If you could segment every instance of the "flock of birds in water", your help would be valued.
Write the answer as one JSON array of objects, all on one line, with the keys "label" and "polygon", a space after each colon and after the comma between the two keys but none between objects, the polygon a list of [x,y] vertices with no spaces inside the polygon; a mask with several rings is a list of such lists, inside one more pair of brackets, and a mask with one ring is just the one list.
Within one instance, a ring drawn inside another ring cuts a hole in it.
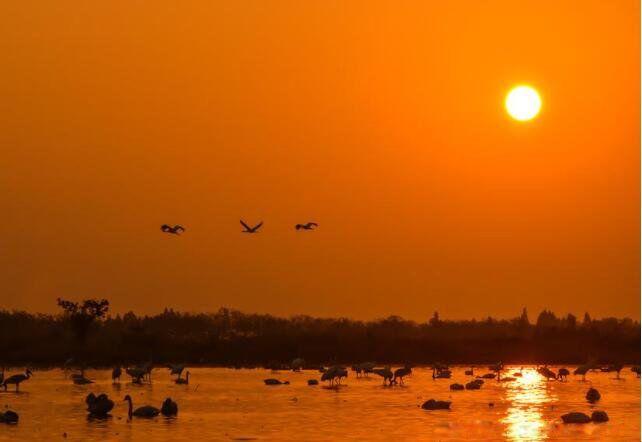
[{"label": "flock of birds in water", "polygon": [[[511,382],[522,376],[522,369],[504,377],[504,364],[499,363],[488,367],[489,371],[481,375],[475,375],[475,368],[471,367],[464,375],[474,378],[465,384],[453,383],[449,387],[451,391],[480,390],[486,380],[495,380],[499,382]],[[351,367],[357,378],[373,374],[381,377],[385,386],[403,385],[404,378],[412,374],[412,366],[408,364],[393,371],[390,366],[379,367],[373,362],[365,362]],[[159,408],[149,405],[135,407],[129,394],[124,397],[123,401],[128,403],[128,419],[139,418],[154,418],[160,415],[170,418],[178,416],[178,404],[169,397],[165,399]],[[85,399],[88,415],[95,418],[107,418],[115,405],[105,392],[98,395],[90,392]],[[328,367],[314,367],[321,373],[320,382],[328,382],[330,388],[337,388],[341,386],[341,381],[348,377],[348,368],[340,364]],[[605,411],[595,410],[591,416],[580,412],[571,412],[560,417],[564,423],[606,422],[610,419]],[[151,381],[151,375],[154,365],[149,362],[138,366],[124,368],[125,374],[130,376],[133,384],[140,384]],[[586,375],[591,371],[615,372],[619,380],[623,364],[613,364],[606,366],[599,366],[595,364],[584,364],[574,369],[573,374],[582,376],[582,381],[586,380]],[[21,383],[30,379],[34,375],[28,367],[24,373],[12,375],[6,378],[4,368],[0,372],[0,385],[6,390],[13,384],[17,393]],[[556,372],[544,365],[536,367],[536,371],[548,381],[566,381],[571,372],[566,368],[559,368]],[[189,385],[190,373],[183,365],[171,364],[167,366],[171,375],[176,375],[175,383],[179,385]],[[309,368],[303,359],[297,358],[287,365],[273,364],[269,368],[274,372],[281,370],[291,370],[297,372]],[[420,406],[425,410],[449,410],[453,401],[429,399]],[[446,364],[433,364],[432,369],[433,380],[451,378],[452,372]],[[12,410],[0,411],[0,423],[18,424],[19,414]],[[84,369],[80,369],[79,373],[71,374],[71,379],[75,385],[87,385],[95,382],[85,376]],[[163,224],[160,231],[170,234],[179,235],[187,230],[183,226]],[[585,396],[587,401],[594,404],[600,400],[601,394],[594,388],[589,388]],[[264,222],[251,226],[240,220],[244,233],[257,233]],[[122,367],[114,367],[111,375],[113,383],[119,383],[123,372]],[[289,381],[284,381],[274,378],[264,379],[264,384],[269,386],[288,385]],[[314,222],[294,225],[296,230],[313,230],[319,225]],[[306,383],[310,386],[319,385],[319,379],[308,379]],[[634,366],[630,369],[640,378],[640,366]],[[67,361],[66,368],[73,361]],[[488,403],[489,407],[493,407],[494,403]],[[181,376],[185,370],[185,377]]]},{"label": "flock of birds in water", "polygon": [[[289,364],[271,364],[268,368],[275,372],[282,370],[291,370],[298,373],[305,369],[317,369],[321,375],[319,379],[308,379],[306,383],[310,386],[319,385],[319,381],[329,383],[328,388],[340,388],[342,379],[348,378],[348,368],[341,365],[314,367],[308,367],[303,359],[297,358]],[[473,379],[465,384],[453,383],[449,387],[451,391],[478,390],[489,380],[500,382],[511,382],[522,376],[523,368],[506,376],[504,364],[500,363],[488,367],[489,371],[481,375],[476,375],[474,366],[464,372]],[[384,386],[404,385],[404,378],[412,374],[412,366],[408,364],[394,370],[389,366],[379,367],[374,362],[365,362],[351,367],[357,378],[373,374],[382,378]],[[160,415],[174,419],[178,414],[178,404],[168,396],[158,408],[148,404],[135,408],[131,397],[128,393],[122,401],[128,403],[128,420],[135,418],[154,418]],[[89,416],[93,418],[108,418],[114,407],[114,402],[104,393],[96,395],[92,392],[86,396],[85,402]],[[609,418],[605,411],[595,410],[591,416],[580,412],[571,412],[560,417],[564,423],[608,422]],[[125,368],[124,373],[130,377],[133,384],[151,383],[151,375],[155,365],[150,362],[141,365]],[[584,382],[589,371],[615,372],[618,380],[623,367],[620,363],[606,366],[599,366],[595,364],[585,364],[578,367],[573,371],[573,375],[581,375]],[[5,378],[4,367],[0,373],[0,384],[6,393],[9,386],[14,386],[17,393],[21,384],[34,376],[28,367],[24,373],[15,374]],[[545,365],[536,367],[536,372],[548,381],[558,381],[565,382],[571,373],[567,368],[559,368],[556,372]],[[182,364],[170,364],[166,366],[172,376],[176,376],[174,382],[179,385],[189,385],[190,373]],[[425,410],[449,410],[453,402],[431,399],[424,402],[420,407]],[[451,379],[452,371],[446,364],[433,364],[432,369],[432,379]],[[80,368],[79,373],[73,373],[70,377],[75,385],[93,385],[94,381],[86,377],[84,368]],[[0,423],[18,424],[19,414],[12,410],[0,411]],[[590,387],[585,396],[588,403],[595,404],[602,397],[597,389]],[[119,383],[124,371],[118,366],[113,368],[111,376],[113,384]],[[266,378],[263,383],[269,386],[288,385],[289,381],[284,381],[274,378]],[[640,366],[634,366],[630,369],[640,378]],[[64,367],[65,373],[74,360],[68,360]],[[494,403],[488,403],[489,407],[493,407]]]},{"label": "flock of birds in water", "polygon": [[[381,377],[384,386],[403,385],[404,378],[412,374],[412,365],[406,365],[393,371],[390,366],[378,367],[372,361],[351,366],[357,378],[373,374]],[[495,379],[499,382],[511,382],[522,376],[522,370],[514,372],[509,376],[502,376],[504,365],[500,363],[488,367],[489,372],[476,377],[473,366],[464,373],[474,379],[465,384],[454,383],[450,385],[450,391],[473,390],[480,390],[486,380]],[[178,404],[169,397],[165,399],[159,409],[149,404],[135,408],[130,395],[126,395],[123,401],[128,403],[128,419],[139,418],[152,418],[162,415],[169,418],[178,416]],[[109,417],[115,403],[104,393],[97,395],[89,393],[85,400],[89,416],[99,418]],[[338,388],[343,378],[348,378],[348,370],[346,366],[336,365],[329,367],[317,367],[320,374],[320,381],[329,383],[329,388]],[[578,412],[572,412],[561,416],[564,423],[607,422],[609,418],[605,411],[594,411],[591,416]],[[154,365],[150,362],[139,366],[125,368],[125,373],[130,376],[133,384],[141,384],[146,381],[151,382],[151,375]],[[617,364],[601,367],[594,364],[586,364],[578,367],[573,371],[573,375],[581,375],[583,381],[589,371],[596,370],[607,372],[616,372],[619,380],[623,365]],[[0,384],[6,392],[9,385],[14,385],[17,393],[21,383],[31,378],[33,374],[29,368],[23,374],[16,374],[5,378],[4,368],[0,373]],[[556,372],[546,366],[538,366],[536,372],[548,380],[566,381],[571,372],[566,368],[561,368]],[[183,378],[184,365],[167,365],[171,375],[176,375],[175,383],[179,385],[189,385],[190,372],[186,370]],[[432,368],[432,379],[450,379],[453,373],[446,364],[434,364]],[[429,399],[420,406],[425,410],[449,410],[453,402]],[[286,370],[301,371],[305,366],[305,360],[297,358],[288,365],[271,365],[272,371]],[[15,411],[7,410],[0,413],[0,423],[16,424],[20,417]],[[80,373],[72,374],[71,379],[75,385],[85,385],[95,383],[84,375],[84,369],[80,369]],[[179,235],[187,230],[183,226],[163,224],[160,230],[165,233]],[[591,388],[586,392],[586,400],[593,404],[600,400],[601,396],[597,389]],[[264,223],[262,221],[252,227],[240,219],[243,228],[242,233],[257,233]],[[264,379],[264,384],[269,386],[288,385],[290,381],[284,381],[274,378]],[[296,230],[313,230],[319,225],[314,222],[294,225]],[[115,367],[112,371],[112,382],[117,383],[122,375],[122,367]],[[318,379],[309,379],[306,384],[313,386],[320,384]],[[640,366],[634,366],[630,369],[640,378]],[[489,402],[489,407],[495,406]]]}]

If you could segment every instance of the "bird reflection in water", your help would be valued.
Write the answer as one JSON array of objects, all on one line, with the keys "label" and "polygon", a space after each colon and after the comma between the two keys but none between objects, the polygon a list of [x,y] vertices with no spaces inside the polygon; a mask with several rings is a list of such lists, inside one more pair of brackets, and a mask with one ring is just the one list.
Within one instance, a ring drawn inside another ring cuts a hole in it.
[{"label": "bird reflection in water", "polygon": [[506,398],[511,404],[507,411],[507,416],[501,421],[507,425],[506,436],[511,441],[538,441],[546,439],[546,425],[541,410],[554,400],[547,388],[547,381],[532,368],[523,369],[522,375],[513,382],[507,384]]}]

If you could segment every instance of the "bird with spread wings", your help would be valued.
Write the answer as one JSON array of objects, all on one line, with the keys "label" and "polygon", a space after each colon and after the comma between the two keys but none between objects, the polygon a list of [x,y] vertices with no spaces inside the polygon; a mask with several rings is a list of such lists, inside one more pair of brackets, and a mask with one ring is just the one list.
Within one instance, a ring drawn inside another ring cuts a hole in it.
[{"label": "bird with spread wings", "polygon": [[179,225],[172,226],[165,224],[164,223],[161,227],[161,231],[165,233],[175,234],[176,235],[180,235],[181,232],[185,232],[186,229],[183,226]]},{"label": "bird with spread wings", "polygon": [[240,222],[244,229],[242,232],[243,233],[257,233],[259,228],[263,225],[263,224],[262,220],[260,223],[253,227],[248,226],[243,220],[240,220]]},{"label": "bird with spread wings", "polygon": [[296,224],[295,229],[298,230],[302,229],[305,230],[314,230],[314,228],[318,227],[318,224],[314,222],[309,222],[305,224]]}]

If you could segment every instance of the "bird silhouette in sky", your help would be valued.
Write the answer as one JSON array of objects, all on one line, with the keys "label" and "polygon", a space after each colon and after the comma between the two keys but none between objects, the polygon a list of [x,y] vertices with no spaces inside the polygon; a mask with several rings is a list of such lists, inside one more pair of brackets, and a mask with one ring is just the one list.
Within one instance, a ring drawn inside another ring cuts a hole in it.
[{"label": "bird silhouette in sky", "polygon": [[314,230],[314,228],[318,227],[318,224],[313,222],[309,222],[305,224],[296,224],[295,229],[298,230],[302,229],[305,230]]},{"label": "bird silhouette in sky", "polygon": [[161,231],[165,233],[175,234],[176,235],[180,235],[181,232],[185,232],[186,229],[183,226],[179,225],[172,226],[165,224],[164,223],[161,227]]},{"label": "bird silhouette in sky", "polygon": [[243,233],[257,233],[259,228],[263,225],[263,224],[262,220],[260,223],[253,227],[248,226],[243,220],[240,220],[240,222],[244,229],[242,232]]}]

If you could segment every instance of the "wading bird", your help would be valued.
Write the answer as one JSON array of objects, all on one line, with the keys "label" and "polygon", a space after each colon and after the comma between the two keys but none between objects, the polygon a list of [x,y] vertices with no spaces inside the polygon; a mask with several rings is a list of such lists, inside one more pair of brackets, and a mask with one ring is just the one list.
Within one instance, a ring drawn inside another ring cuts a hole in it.
[{"label": "wading bird", "polygon": [[329,381],[331,386],[334,384],[339,385],[342,377],[347,377],[348,373],[344,367],[338,366],[334,366],[327,369],[322,375],[321,380],[324,381]]},{"label": "wading bird", "polygon": [[385,385],[387,380],[390,386],[392,383],[393,377],[394,375],[389,366],[385,366],[384,368],[377,368],[373,369],[373,373],[382,377],[383,379],[383,384]]},{"label": "wading bird", "polygon": [[27,368],[24,374],[19,374],[13,375],[4,380],[3,385],[5,392],[9,384],[14,384],[16,388],[15,392],[19,391],[19,387],[20,383],[28,379],[32,376],[32,372]]},{"label": "wading bird", "polygon": [[119,365],[112,370],[112,380],[115,384],[116,380],[118,380],[119,383],[120,381],[120,377],[122,373],[121,367]]},{"label": "wading bird", "polygon": [[567,377],[570,373],[568,369],[564,368],[560,368],[558,371],[558,375],[557,376],[559,380],[565,381]]},{"label": "wading bird", "polygon": [[132,400],[130,395],[126,395],[123,401],[127,401],[129,403],[128,416],[131,421],[133,416],[137,417],[148,418],[152,418],[157,416],[160,412],[158,408],[148,405],[143,406],[134,410]]},{"label": "wading bird", "polygon": [[351,369],[356,372],[357,378],[361,376],[367,376],[367,374],[372,373],[374,369],[376,366],[376,364],[372,362],[363,362],[365,363],[357,364],[352,366]]},{"label": "wading bird", "polygon": [[260,223],[253,227],[248,226],[243,220],[240,220],[240,222],[244,229],[242,232],[243,233],[257,233],[259,228],[263,225],[263,224],[262,220]]},{"label": "wading bird", "polygon": [[140,367],[134,367],[132,368],[126,368],[125,371],[132,379],[132,382],[140,384],[146,373],[144,369]]},{"label": "wading bird", "polygon": [[612,364],[608,366],[608,370],[606,371],[610,372],[615,371],[616,373],[616,379],[620,380],[620,373],[623,367],[623,364],[618,364]]},{"label": "wading bird", "polygon": [[489,370],[496,372],[497,380],[500,381],[501,375],[501,373],[504,368],[504,366],[502,362],[500,362],[494,365],[490,366],[489,365]]},{"label": "wading bird", "polygon": [[557,379],[558,375],[548,368],[549,367],[544,366],[542,367],[538,367],[536,371],[541,375],[545,377],[548,380],[553,379]]},{"label": "wading bird", "polygon": [[298,230],[302,230],[300,229],[307,230],[314,230],[314,228],[318,227],[318,224],[313,222],[309,222],[305,224],[296,224],[295,229]]},{"label": "wading bird", "polygon": [[573,374],[576,375],[582,375],[582,380],[585,381],[585,377],[588,371],[592,368],[591,365],[586,364],[578,367],[574,370]]},{"label": "wading bird", "polygon": [[189,384],[189,380],[190,372],[188,371],[187,370],[185,379],[181,378],[179,374],[179,376],[175,381],[176,384],[184,385],[188,385]]},{"label": "wading bird", "polygon": [[180,235],[180,233],[185,232],[186,230],[183,226],[179,225],[172,226],[165,224],[164,223],[161,227],[162,232],[171,234]]},{"label": "wading bird", "polygon": [[89,384],[94,383],[93,381],[87,378],[83,375],[80,375],[73,378],[73,383],[77,385],[85,385]]},{"label": "wading bird", "polygon": [[290,368],[291,370],[297,372],[302,370],[305,364],[305,360],[301,358],[296,358],[292,360],[290,364]]},{"label": "wading bird", "polygon": [[404,377],[409,375],[412,373],[412,369],[410,365],[406,365],[403,367],[395,370],[394,373],[393,379],[391,383],[397,384],[397,378],[399,378],[399,385],[403,385],[403,379]]},{"label": "wading bird", "polygon": [[176,375],[180,378],[181,375],[184,369],[184,365],[178,364],[168,364],[167,367],[170,371],[170,375]]}]

